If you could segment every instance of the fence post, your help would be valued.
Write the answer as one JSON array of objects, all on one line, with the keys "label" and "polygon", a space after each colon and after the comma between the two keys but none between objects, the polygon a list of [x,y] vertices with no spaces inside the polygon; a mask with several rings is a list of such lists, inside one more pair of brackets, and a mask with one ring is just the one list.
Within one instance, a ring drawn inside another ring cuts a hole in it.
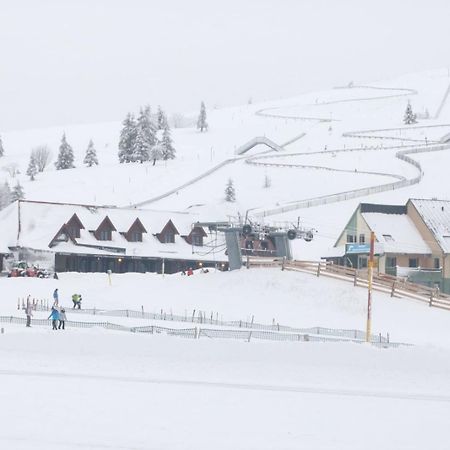
[{"label": "fence post", "polygon": [[283,271],[285,270],[285,266],[286,258],[284,255],[282,259],[281,270]]},{"label": "fence post", "polygon": [[318,277],[320,276],[321,266],[320,260],[318,263],[317,272],[317,277]]},{"label": "fence post", "polygon": [[430,307],[434,306],[432,305],[433,299],[433,291],[431,291],[430,294],[429,303],[429,307]]},{"label": "fence post", "polygon": [[247,253],[246,260],[246,268],[249,269],[250,267],[250,263],[249,256]]},{"label": "fence post", "polygon": [[357,271],[355,268],[354,277],[354,286],[357,286]]},{"label": "fence post", "polygon": [[391,297],[394,297],[395,293],[396,282],[394,281],[392,285],[391,292]]},{"label": "fence post", "polygon": [[250,342],[252,335],[252,331],[249,332],[248,342]]},{"label": "fence post", "polygon": [[145,306],[141,305],[142,316],[144,317],[144,307]]},{"label": "fence post", "polygon": [[20,298],[18,298],[17,307],[18,310],[20,310]]}]

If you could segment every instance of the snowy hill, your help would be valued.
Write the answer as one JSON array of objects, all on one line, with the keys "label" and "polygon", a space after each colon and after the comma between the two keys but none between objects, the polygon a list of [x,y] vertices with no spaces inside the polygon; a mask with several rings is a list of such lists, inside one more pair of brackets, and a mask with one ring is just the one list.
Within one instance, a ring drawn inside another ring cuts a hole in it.
[{"label": "snowy hill", "polygon": [[[172,133],[178,157],[173,161],[141,164],[118,164],[117,146],[121,126],[119,122],[2,133],[5,155],[0,161],[1,170],[17,162],[21,174],[11,178],[5,170],[0,171],[0,183],[6,180],[13,186],[18,180],[23,185],[27,199],[127,206],[138,203],[160,209],[196,210],[208,220],[218,220],[250,210],[254,213],[277,209],[293,203],[346,191],[383,185],[403,179],[412,179],[419,173],[416,168],[394,157],[398,151],[423,146],[425,151],[413,157],[422,164],[423,177],[418,184],[385,193],[363,196],[334,205],[295,209],[266,220],[295,221],[299,215],[303,223],[318,230],[317,239],[310,247],[310,255],[318,257],[325,247],[329,246],[340,231],[350,213],[360,201],[403,203],[410,197],[448,197],[448,191],[441,181],[450,160],[449,151],[426,152],[450,132],[449,78],[446,70],[408,75],[395,79],[360,85],[353,83],[346,86],[286,99],[208,111],[209,132],[201,133],[193,128],[175,128]],[[54,160],[64,131],[75,152],[75,169],[56,171],[52,164],[32,182],[25,174],[31,148],[46,143],[52,150]],[[237,156],[235,151],[256,136],[265,136],[284,148],[283,152],[274,151],[263,145],[258,145],[245,154]],[[94,140],[100,163],[98,167],[86,168],[81,165],[90,138]],[[418,125],[404,126],[401,120],[408,100],[420,118]],[[224,202],[224,189],[229,178],[233,179],[236,192],[236,203]],[[263,188],[267,176],[271,187]]]}]

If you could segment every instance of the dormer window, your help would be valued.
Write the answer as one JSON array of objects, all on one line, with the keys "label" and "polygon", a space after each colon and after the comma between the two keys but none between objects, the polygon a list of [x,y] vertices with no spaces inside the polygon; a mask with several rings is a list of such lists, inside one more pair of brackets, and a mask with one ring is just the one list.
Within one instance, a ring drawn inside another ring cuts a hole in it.
[{"label": "dormer window", "polygon": [[203,246],[203,237],[202,235],[197,233],[193,233],[192,236],[192,245],[197,246]]},{"label": "dormer window", "polygon": [[147,231],[138,217],[136,219],[126,233],[122,233],[129,242],[142,242],[143,240],[143,233],[147,233]]},{"label": "dormer window", "polygon": [[112,234],[110,230],[100,230],[98,234],[98,240],[104,241],[108,241],[112,240]]},{"label": "dormer window", "polygon": [[130,233],[129,237],[129,241],[132,242],[142,242],[142,233],[137,231],[134,231]]},{"label": "dormer window", "polygon": [[163,237],[164,241],[164,243],[175,243],[175,235],[174,233],[170,231],[166,231],[166,232]]},{"label": "dormer window", "polygon": [[74,214],[71,218],[67,223],[67,229],[70,235],[74,238],[80,238],[80,230],[85,228],[84,227],[77,215],[78,214]]},{"label": "dormer window", "polygon": [[94,232],[94,234],[97,240],[102,241],[111,241],[112,239],[112,233],[113,231],[117,231],[108,216],[106,216],[99,226]]},{"label": "dormer window", "polygon": [[68,228],[70,235],[76,238],[80,238],[80,229],[72,226],[73,227]]},{"label": "dormer window", "polygon": [[156,234],[157,239],[162,243],[175,243],[175,235],[179,233],[175,226],[171,220],[169,220],[161,232]]}]

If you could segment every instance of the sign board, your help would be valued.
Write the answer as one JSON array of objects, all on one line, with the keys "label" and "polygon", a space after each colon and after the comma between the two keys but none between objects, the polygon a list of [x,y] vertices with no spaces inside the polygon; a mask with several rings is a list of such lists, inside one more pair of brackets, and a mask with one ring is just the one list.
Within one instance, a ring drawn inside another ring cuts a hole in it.
[{"label": "sign board", "polygon": [[[346,250],[345,254],[348,255],[368,255],[370,252],[370,245],[369,243],[365,244],[347,243],[346,246]],[[384,251],[383,246],[378,243],[375,243],[375,255],[379,255],[384,253]]]}]

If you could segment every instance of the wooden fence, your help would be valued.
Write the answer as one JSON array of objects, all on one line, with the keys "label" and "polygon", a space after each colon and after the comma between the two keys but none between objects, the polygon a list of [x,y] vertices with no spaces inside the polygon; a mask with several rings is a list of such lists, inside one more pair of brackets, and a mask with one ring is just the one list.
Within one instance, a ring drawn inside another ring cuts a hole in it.
[{"label": "wooden fence", "polygon": [[[350,267],[340,266],[330,262],[322,261],[288,261],[281,259],[259,258],[247,258],[246,264],[247,268],[257,267],[262,268],[281,268],[281,270],[296,271],[313,274],[318,277],[323,276],[350,282],[355,286],[368,288],[368,274],[367,269],[363,270],[358,270]],[[404,278],[397,277],[380,273],[373,273],[373,290],[389,293],[391,297],[415,299],[426,303],[431,307],[435,307],[443,309],[450,310],[450,295],[444,294],[437,288],[433,288],[418,284],[409,282]]]}]

